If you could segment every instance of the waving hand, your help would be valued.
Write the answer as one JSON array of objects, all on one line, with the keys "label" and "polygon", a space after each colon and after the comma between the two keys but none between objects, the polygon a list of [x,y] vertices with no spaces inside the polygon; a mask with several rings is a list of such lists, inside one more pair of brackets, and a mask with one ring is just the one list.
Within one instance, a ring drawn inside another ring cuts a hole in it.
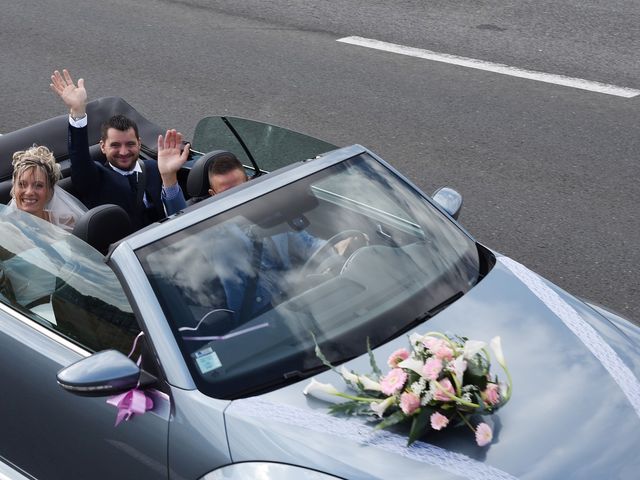
[{"label": "waving hand", "polygon": [[50,87],[62,100],[69,108],[72,116],[79,117],[84,115],[87,99],[87,93],[84,86],[84,81],[82,78],[78,80],[77,86],[75,85],[69,72],[64,68],[61,74],[57,69],[51,77],[51,82]]}]

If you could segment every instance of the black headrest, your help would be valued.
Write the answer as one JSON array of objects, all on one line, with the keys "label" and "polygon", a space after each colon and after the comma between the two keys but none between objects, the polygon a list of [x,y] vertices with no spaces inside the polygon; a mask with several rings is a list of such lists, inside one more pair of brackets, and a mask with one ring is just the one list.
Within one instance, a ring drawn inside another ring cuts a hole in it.
[{"label": "black headrest", "polygon": [[107,254],[110,245],[127,236],[133,231],[130,218],[126,211],[121,207],[113,204],[105,204],[93,208],[87,211],[76,223],[72,233],[83,240],[105,255]]},{"label": "black headrest", "polygon": [[10,192],[12,186],[12,182],[10,181],[6,181],[8,182],[0,182],[0,203],[7,205],[11,199]]},{"label": "black headrest", "polygon": [[219,159],[226,157],[234,159],[236,158],[234,154],[230,152],[221,150],[215,150],[205,154],[197,160],[189,172],[187,180],[187,193],[191,198],[205,197],[209,196],[208,190],[210,189],[208,174],[209,166]]}]

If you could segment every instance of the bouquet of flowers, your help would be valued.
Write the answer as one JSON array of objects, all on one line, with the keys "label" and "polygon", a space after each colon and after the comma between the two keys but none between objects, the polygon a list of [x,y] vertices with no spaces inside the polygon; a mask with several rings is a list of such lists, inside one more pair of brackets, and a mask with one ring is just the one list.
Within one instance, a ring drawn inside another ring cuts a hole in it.
[{"label": "bouquet of flowers", "polygon": [[482,421],[475,428],[471,422],[471,417],[493,413],[505,404],[511,396],[512,382],[502,353],[500,337],[493,338],[489,343],[495,357],[507,376],[507,385],[501,384],[496,376],[492,376],[490,370],[490,355],[485,342],[434,332],[430,332],[424,335],[414,334],[410,336],[411,352],[403,348],[394,352],[387,361],[390,370],[384,376],[378,367],[372,352],[368,348],[372,373],[368,375],[357,374],[342,367],[340,371],[330,364],[317,345],[316,353],[323,362],[342,377],[356,395],[338,391],[333,385],[320,383],[313,378],[303,393],[334,403],[329,410],[333,413],[351,415],[365,415],[377,420],[376,428],[384,428],[406,421],[411,421],[408,446],[430,430],[441,430],[450,425],[465,424],[474,432],[477,444],[483,447],[491,442],[493,435],[491,427]]}]

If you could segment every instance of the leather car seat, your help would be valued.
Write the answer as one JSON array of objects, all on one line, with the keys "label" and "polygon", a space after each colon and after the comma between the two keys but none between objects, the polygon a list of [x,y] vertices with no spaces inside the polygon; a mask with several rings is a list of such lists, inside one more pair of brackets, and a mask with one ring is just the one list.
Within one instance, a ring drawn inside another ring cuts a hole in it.
[{"label": "leather car seat", "polygon": [[111,204],[105,204],[93,208],[88,211],[77,221],[72,233],[86,242],[104,255],[108,253],[110,245],[132,233],[133,229],[129,216],[125,210],[119,206]]}]

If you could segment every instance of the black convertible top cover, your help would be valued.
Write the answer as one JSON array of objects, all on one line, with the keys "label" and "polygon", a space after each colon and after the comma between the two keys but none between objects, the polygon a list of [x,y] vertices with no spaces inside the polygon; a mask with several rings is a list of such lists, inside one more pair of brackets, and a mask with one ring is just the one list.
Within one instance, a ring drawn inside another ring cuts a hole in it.
[{"label": "black convertible top cover", "polygon": [[[67,137],[68,115],[64,114],[0,136],[0,180],[10,179],[12,174],[11,160],[14,152],[28,148],[34,144],[47,146],[54,154],[58,162],[68,158]],[[123,99],[118,97],[103,97],[88,103],[87,108],[90,145],[98,143],[100,138],[100,128],[102,123],[113,115],[122,114],[133,120],[137,123],[141,140],[148,150],[155,152],[156,148],[158,135],[164,133],[160,127],[144,117]]]}]

